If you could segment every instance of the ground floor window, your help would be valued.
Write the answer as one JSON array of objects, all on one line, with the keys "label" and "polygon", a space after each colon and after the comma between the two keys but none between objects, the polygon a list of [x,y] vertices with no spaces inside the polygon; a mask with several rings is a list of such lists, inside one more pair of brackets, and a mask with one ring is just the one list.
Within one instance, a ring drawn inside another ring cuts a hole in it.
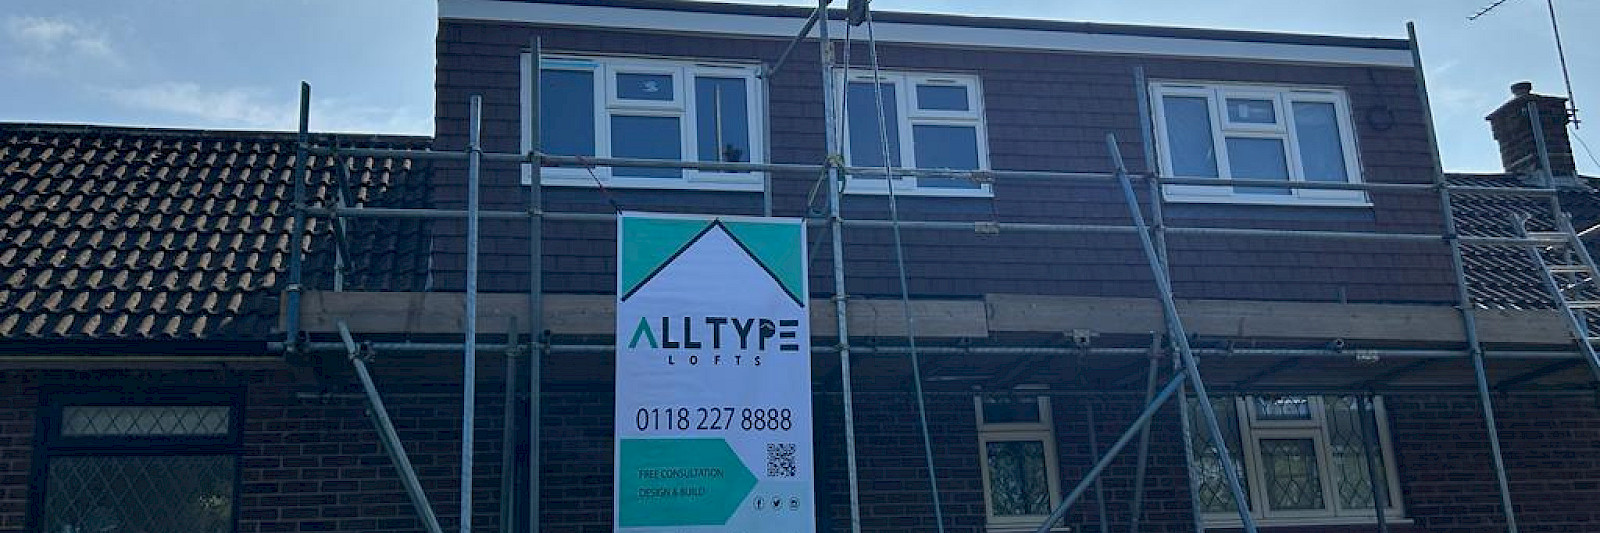
[{"label": "ground floor window", "polygon": [[[1235,463],[1243,466],[1247,507],[1254,517],[1265,522],[1292,523],[1326,523],[1376,521],[1370,472],[1377,471],[1378,484],[1386,491],[1385,515],[1397,517],[1401,515],[1392,448],[1381,397],[1281,395],[1213,396],[1211,400],[1219,419],[1226,447]],[[1197,499],[1208,526],[1226,527],[1238,524],[1236,507],[1228,489],[1219,448],[1202,428],[1198,400],[1190,398],[1187,404],[1195,424],[1191,442],[1194,453],[1192,472],[1197,482]],[[1373,417],[1369,419],[1364,410],[1371,408]]]},{"label": "ground floor window", "polygon": [[235,530],[240,410],[236,395],[220,391],[175,394],[167,393],[85,392],[64,390],[47,394],[41,413],[40,467],[36,470],[35,516],[40,532],[55,533],[139,532],[160,533],[228,533]]},{"label": "ground floor window", "polygon": [[1020,394],[985,395],[975,398],[979,431],[980,457],[982,466],[988,524],[993,529],[1036,526],[1048,516],[1060,498],[1059,480],[1049,397]]}]

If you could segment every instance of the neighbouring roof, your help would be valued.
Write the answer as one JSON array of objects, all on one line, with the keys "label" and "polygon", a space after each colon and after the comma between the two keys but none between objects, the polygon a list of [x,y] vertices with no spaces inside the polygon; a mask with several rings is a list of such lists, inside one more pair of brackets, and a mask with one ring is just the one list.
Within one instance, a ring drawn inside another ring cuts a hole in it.
[{"label": "neighbouring roof", "polygon": [[[92,126],[0,124],[0,253],[0,339],[194,339],[240,341],[270,338],[278,320],[280,294],[287,279],[292,228],[291,204],[296,135],[288,133],[178,130]],[[419,291],[427,289],[428,241],[424,222],[395,220],[358,220],[350,222],[351,272],[344,283],[353,290]],[[423,163],[404,158],[355,158],[351,174],[356,202],[370,206],[415,207],[425,205],[429,172]],[[306,287],[331,287],[334,258],[331,225],[313,218],[308,225]],[[417,137],[318,134],[315,142],[367,147],[426,148],[432,139]],[[312,205],[335,202],[335,167],[331,158],[313,156],[307,160],[314,173],[308,190]]]},{"label": "neighbouring roof", "polygon": [[[1467,275],[1469,292],[1478,307],[1502,309],[1554,308],[1554,302],[1542,279],[1542,275],[1523,248],[1508,246],[1464,245],[1462,249],[1464,270]],[[1553,231],[1555,224],[1547,199],[1538,197],[1456,193],[1452,195],[1452,206],[1459,234],[1473,236],[1515,237],[1513,217],[1526,217],[1529,231]],[[1562,208],[1572,216],[1572,224],[1579,230],[1600,224],[1600,194],[1593,190],[1571,190],[1558,194]],[[1460,186],[1495,187],[1531,187],[1520,176],[1507,174],[1476,174],[1457,173],[1447,175],[1448,184]]]}]

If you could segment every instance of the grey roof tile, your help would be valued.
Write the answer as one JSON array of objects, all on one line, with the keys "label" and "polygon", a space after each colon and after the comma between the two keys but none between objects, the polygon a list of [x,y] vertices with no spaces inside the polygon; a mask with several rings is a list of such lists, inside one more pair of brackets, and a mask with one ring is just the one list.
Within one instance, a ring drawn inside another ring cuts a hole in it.
[{"label": "grey roof tile", "polygon": [[[191,339],[246,340],[270,338],[277,319],[280,285],[287,277],[295,135],[284,133],[232,132],[0,123],[0,218],[0,282],[0,339]],[[423,291],[427,284],[428,228],[424,221],[351,221],[352,264],[346,287],[353,289]],[[427,165],[406,159],[356,158],[352,175],[356,201],[372,206],[425,207],[429,172]],[[331,286],[333,251],[330,225],[318,221],[308,226],[306,285],[315,289]],[[316,142],[368,147],[427,148],[430,138],[318,134]],[[333,202],[335,165],[332,158],[310,158],[312,205]]]}]

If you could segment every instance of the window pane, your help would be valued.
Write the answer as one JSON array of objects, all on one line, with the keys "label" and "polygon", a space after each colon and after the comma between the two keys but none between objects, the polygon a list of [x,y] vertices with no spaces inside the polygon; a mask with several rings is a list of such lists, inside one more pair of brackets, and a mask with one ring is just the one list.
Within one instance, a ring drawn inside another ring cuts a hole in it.
[{"label": "window pane", "polygon": [[983,399],[982,407],[983,423],[988,424],[1015,423],[1041,423],[1042,414],[1038,397],[1032,396],[990,396]]},{"label": "window pane", "polygon": [[[1197,398],[1190,398],[1187,403],[1191,421],[1196,426],[1192,434],[1192,446],[1195,456],[1192,475],[1197,478],[1200,504],[1202,512],[1235,512],[1236,508],[1229,489],[1221,459],[1220,449],[1210,438],[1207,431],[1203,430],[1204,419]],[[1239,433],[1239,410],[1235,407],[1233,399],[1228,397],[1212,396],[1211,401],[1219,422],[1230,457],[1240,470],[1240,481],[1245,491],[1248,506],[1249,484],[1244,471],[1245,465],[1242,453],[1242,440]]]},{"label": "window pane", "polygon": [[143,532],[224,533],[233,531],[235,459],[229,456],[93,456],[50,457],[47,470],[48,477],[44,505],[44,532]]},{"label": "window pane", "polygon": [[917,94],[918,108],[925,110],[943,110],[964,111],[969,110],[967,88],[961,85],[934,85],[920,84],[916,86]]},{"label": "window pane", "polygon": [[1175,175],[1185,177],[1218,178],[1218,167],[1214,150],[1211,117],[1207,99],[1200,97],[1177,97],[1169,96],[1163,98],[1163,109],[1166,125],[1170,162]]},{"label": "window pane", "polygon": [[[611,120],[612,153],[614,157],[681,160],[681,143],[679,119],[675,117],[634,116],[613,115]],[[682,169],[662,168],[617,167],[613,171],[613,176],[667,178],[677,178],[682,176]]]},{"label": "window pane", "polygon": [[1275,124],[1277,120],[1272,100],[1230,98],[1226,100],[1226,105],[1229,121],[1235,123],[1264,124]]},{"label": "window pane", "polygon": [[[1233,179],[1243,179],[1288,181],[1289,177],[1283,141],[1279,139],[1264,138],[1227,137],[1225,140]],[[1236,192],[1245,194],[1290,195],[1292,190],[1284,188],[1250,187],[1235,187]]]},{"label": "window pane", "polygon": [[1319,510],[1325,508],[1319,474],[1315,443],[1312,439],[1260,439],[1259,445],[1266,491],[1270,507],[1275,510]]},{"label": "window pane", "polygon": [[738,78],[697,77],[695,81],[697,140],[699,161],[734,162],[750,162],[750,139],[746,80]]},{"label": "window pane", "polygon": [[[921,168],[963,170],[974,170],[979,168],[976,126],[947,126],[919,125],[913,127],[913,139],[917,166]],[[972,180],[962,178],[940,177],[918,177],[918,187],[930,187],[976,189],[980,186]]]},{"label": "window pane", "polygon": [[1256,420],[1276,421],[1312,420],[1312,416],[1309,398],[1302,396],[1253,396],[1252,403]]},{"label": "window pane", "polygon": [[[874,84],[851,82],[848,87],[846,107],[851,166],[884,167],[883,149],[880,141],[877,108],[874,104]],[[900,167],[899,118],[897,114],[895,84],[881,83],[883,119],[887,129],[889,159],[892,166]],[[875,179],[869,175],[853,177],[855,179]]]},{"label": "window pane", "polygon": [[540,95],[540,139],[542,151],[550,154],[594,156],[596,141],[594,115],[595,111],[593,71],[545,70],[541,72]]},{"label": "window pane", "polygon": [[1335,489],[1341,506],[1346,509],[1371,509],[1373,500],[1367,458],[1366,438],[1372,438],[1372,457],[1379,472],[1379,484],[1387,484],[1383,453],[1375,437],[1369,437],[1370,425],[1364,418],[1362,400],[1355,396],[1325,396],[1327,428],[1332,456]]},{"label": "window pane", "polygon": [[1042,441],[1021,441],[988,442],[986,451],[990,474],[992,513],[996,516],[1045,515],[1051,511],[1049,496],[1047,465]]},{"label": "window pane", "polygon": [[1323,102],[1296,102],[1292,104],[1296,131],[1305,178],[1309,181],[1323,181],[1344,182],[1348,180],[1348,176],[1338,120],[1334,104]]},{"label": "window pane", "polygon": [[669,74],[641,74],[617,73],[615,77],[617,86],[617,98],[627,99],[663,101],[670,101],[674,100],[673,76]]},{"label": "window pane", "polygon": [[231,410],[230,406],[70,406],[62,408],[61,435],[69,437],[150,436],[224,436],[230,434],[230,420]]}]

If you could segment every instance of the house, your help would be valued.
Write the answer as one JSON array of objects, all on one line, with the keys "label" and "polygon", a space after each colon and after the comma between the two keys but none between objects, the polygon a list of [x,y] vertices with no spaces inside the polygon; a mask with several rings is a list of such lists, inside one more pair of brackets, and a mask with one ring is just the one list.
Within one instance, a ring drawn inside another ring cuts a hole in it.
[{"label": "house", "polygon": [[[1176,369],[1152,274],[1116,180],[1106,134],[1132,174],[1159,174],[1161,218],[1173,291],[1232,458],[1243,467],[1248,516],[1270,531],[1485,531],[1506,529],[1503,495],[1526,531],[1600,531],[1600,412],[1590,371],[1524,247],[1463,244],[1466,285],[1491,396],[1478,395],[1437,180],[1467,188],[1449,199],[1462,236],[1515,237],[1510,215],[1533,216],[1536,231],[1553,221],[1543,203],[1490,190],[1554,186],[1580,229],[1600,221],[1600,200],[1577,174],[1566,139],[1564,101],[1522,89],[1490,117],[1507,172],[1441,177],[1413,41],[874,12],[871,39],[833,13],[831,71],[813,37],[788,51],[812,9],[662,0],[440,0],[435,138],[269,133],[18,124],[0,127],[0,398],[0,531],[421,531],[429,521],[412,504],[422,496],[445,529],[459,524],[466,229],[467,164],[454,157],[469,146],[472,97],[482,97],[481,148],[491,154],[547,153],[541,169],[504,156],[483,162],[479,253],[473,523],[477,530],[527,529],[530,507],[545,531],[612,531],[617,211],[809,218],[811,302],[835,298],[834,250],[840,250],[849,338],[840,340],[830,305],[812,305],[815,492],[818,530],[949,531],[1032,530],[1147,407],[1148,391]],[[1201,427],[1193,397],[1155,411],[1145,452],[1125,451],[1058,525],[1075,530],[1221,531],[1242,526],[1222,474],[1222,453]],[[831,243],[825,159],[859,170],[839,192],[843,241]],[[839,145],[827,147],[824,82],[840,89]],[[731,164],[721,169],[585,164],[630,158]],[[296,168],[306,165],[304,241],[296,255]],[[1509,492],[1502,494],[1483,407],[1491,404]],[[908,300],[903,302],[889,203],[901,220]],[[860,170],[886,164],[945,173],[886,177]],[[1548,168],[1524,109],[1538,108]],[[1274,180],[1307,184],[1295,189],[1205,180]],[[763,174],[738,163],[791,164]],[[530,290],[543,300],[538,318],[527,311]],[[369,408],[368,375],[385,408]],[[915,317],[915,350],[908,343],[906,309]],[[836,352],[849,346],[848,381]]]}]

